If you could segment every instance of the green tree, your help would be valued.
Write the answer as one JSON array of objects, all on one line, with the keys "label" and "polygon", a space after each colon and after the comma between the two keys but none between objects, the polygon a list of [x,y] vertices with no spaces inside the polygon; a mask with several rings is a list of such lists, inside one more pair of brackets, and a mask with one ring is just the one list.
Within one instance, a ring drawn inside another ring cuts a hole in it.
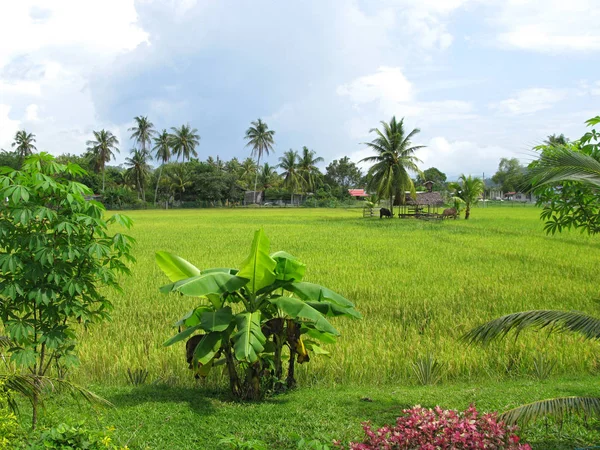
[{"label": "green tree", "polygon": [[434,183],[433,190],[440,190],[444,188],[446,183],[447,178],[446,174],[442,172],[438,169],[434,167],[424,170],[422,174],[418,176],[418,181],[422,186],[425,182],[430,181]]},{"label": "green tree", "polygon": [[[5,331],[12,342],[9,352],[13,363],[28,370],[38,386],[53,362],[65,365],[77,363],[74,327],[77,322],[86,326],[108,320],[111,303],[103,294],[102,286],[119,288],[118,273],[130,273],[126,263],[134,260],[130,253],[134,239],[122,234],[109,235],[108,224],[116,222],[129,227],[132,221],[118,214],[104,220],[104,207],[99,203],[85,200],[84,196],[93,193],[88,187],[67,179],[84,171],[74,164],[60,165],[48,153],[40,153],[26,159],[21,170],[3,169],[0,173],[0,196],[7,200],[0,203],[0,285],[1,292],[0,317]],[[33,398],[33,426],[37,423],[38,394]]]},{"label": "green tree", "polygon": [[545,141],[544,139],[544,144],[548,146],[562,146],[566,145],[569,141],[569,139],[564,136],[565,135],[561,133],[560,135],[553,134],[548,136],[548,137]]},{"label": "green tree", "polygon": [[410,171],[417,174],[421,172],[416,164],[421,162],[413,153],[425,146],[413,146],[411,139],[421,131],[417,128],[406,134],[404,128],[404,118],[398,122],[394,116],[389,123],[381,121],[383,131],[376,128],[369,131],[375,133],[377,137],[369,143],[365,143],[371,150],[375,151],[376,155],[364,158],[361,162],[375,163],[369,170],[368,175],[370,177],[368,187],[377,193],[380,198],[390,198],[390,211],[393,213],[394,197],[399,196],[403,204],[406,191],[410,191],[414,197],[415,193],[414,184],[410,176]]},{"label": "green tree", "polygon": [[136,143],[140,146],[142,152],[149,155],[149,148],[152,142],[152,137],[157,133],[154,129],[154,124],[148,120],[147,116],[138,116],[134,118],[135,123],[134,127],[127,129],[132,133],[130,137]]},{"label": "green tree", "polygon": [[[260,167],[260,159],[264,154],[269,155],[273,150],[275,144],[274,140],[275,130],[269,130],[268,125],[259,118],[257,121],[251,122],[251,126],[246,130],[245,139],[247,142],[246,146],[252,147],[252,155],[257,157],[256,167]],[[254,186],[254,203],[256,203],[256,190],[258,179],[258,172],[256,170]]]},{"label": "green tree", "polygon": [[279,176],[276,171],[275,167],[272,166],[266,163],[261,168],[259,177],[261,190],[267,189],[277,184],[279,180]]},{"label": "green tree", "polygon": [[492,181],[500,186],[504,192],[516,192],[523,188],[525,177],[525,168],[522,166],[517,158],[501,158],[497,172],[492,177]]},{"label": "green tree", "polygon": [[114,156],[114,152],[120,153],[117,147],[119,142],[116,136],[111,132],[103,129],[99,131],[93,131],[94,136],[94,140],[89,140],[85,143],[88,147],[87,149],[92,155],[96,171],[102,172],[102,190],[104,193],[105,187],[105,166]]},{"label": "green tree", "polygon": [[334,160],[326,167],[325,182],[332,186],[338,186],[347,193],[348,188],[358,187],[362,179],[362,175],[361,171],[356,164],[349,159],[350,158],[346,156],[338,160]]},{"label": "green tree", "polygon": [[12,152],[4,150],[0,151],[0,167],[10,167],[14,169],[18,169],[21,165],[21,161],[19,156],[16,151]]},{"label": "green tree", "polygon": [[303,184],[304,180],[299,172],[298,163],[298,153],[291,149],[288,151],[284,152],[283,156],[279,158],[280,164],[277,166],[283,170],[282,176],[283,178],[283,185],[288,189],[291,194],[291,202],[293,206],[294,193],[298,191]]},{"label": "green tree", "polygon": [[163,169],[165,164],[168,163],[171,157],[171,145],[170,147],[171,140],[170,136],[166,129],[162,129],[164,130],[157,136],[153,138],[155,146],[153,147],[154,157],[161,164],[155,190],[154,205],[157,203],[158,191],[162,175]]},{"label": "green tree", "polygon": [[131,152],[132,156],[125,159],[125,164],[128,168],[126,172],[127,177],[133,181],[138,191],[138,198],[141,198],[145,203],[145,184],[151,169],[148,163],[148,153],[137,149],[132,149]]},{"label": "green tree", "polygon": [[197,134],[198,130],[189,126],[191,125],[183,125],[179,128],[172,127],[171,129],[173,132],[171,136],[170,145],[173,153],[176,157],[178,161],[180,156],[183,161],[190,160],[192,156],[197,157],[198,155],[195,149],[199,144],[201,135]]},{"label": "green tree", "polygon": [[[361,317],[352,303],[340,295],[324,287],[303,281],[306,266],[293,256],[283,251],[270,254],[270,243],[261,229],[255,233],[249,255],[238,270],[226,268],[200,270],[187,261],[167,252],[157,252],[156,261],[172,283],[160,289],[164,293],[174,292],[204,299],[198,306],[173,325],[184,329],[164,343],[167,346],[191,337],[187,344],[193,349],[192,364],[198,375],[205,376],[217,365],[225,364],[232,395],[246,399],[259,399],[268,391],[295,387],[295,364],[310,362],[309,352],[316,354],[328,354],[318,343],[333,343],[339,333],[326,318],[334,316]],[[284,349],[289,348],[287,376],[284,383],[283,373]]]},{"label": "green tree", "polygon": [[257,169],[256,162],[252,158],[248,157],[240,164],[238,175],[240,180],[240,184],[246,189],[250,189],[251,185],[254,180],[257,173]]},{"label": "green tree", "polygon": [[316,189],[316,182],[322,174],[316,165],[325,160],[321,157],[316,157],[315,151],[311,150],[304,146],[298,162],[298,171],[303,180],[307,192],[314,192]]},{"label": "green tree", "polygon": [[464,202],[465,206],[465,219],[469,219],[471,207],[477,203],[485,188],[483,181],[480,178],[469,176],[462,174],[459,178],[459,182],[450,183],[449,187],[453,190],[456,197]]},{"label": "green tree", "polygon": [[34,144],[36,142],[35,135],[31,133],[28,133],[24,130],[20,130],[15,134],[14,141],[11,145],[15,150],[18,156],[21,165],[23,161],[27,156],[31,155],[36,148]]},{"label": "green tree", "polygon": [[[600,133],[593,129],[581,137],[578,141],[568,142],[564,145],[542,145],[535,149],[541,152],[540,158],[529,165],[526,182],[537,196],[537,205],[543,207],[540,219],[545,220],[545,229],[547,233],[560,232],[564,229],[579,229],[590,234],[600,233],[600,196],[597,191],[600,184]],[[585,122],[589,126],[600,124],[600,115]]]}]

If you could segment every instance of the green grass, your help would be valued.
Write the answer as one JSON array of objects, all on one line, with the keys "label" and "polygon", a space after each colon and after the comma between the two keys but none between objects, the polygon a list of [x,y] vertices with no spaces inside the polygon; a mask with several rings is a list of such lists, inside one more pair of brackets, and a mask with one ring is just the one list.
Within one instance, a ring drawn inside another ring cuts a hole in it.
[{"label": "green grass", "polygon": [[554,374],[598,373],[598,343],[583,342],[576,336],[529,333],[517,342],[510,340],[493,348],[467,347],[458,340],[465,331],[501,314],[537,308],[575,309],[591,313],[598,312],[600,245],[599,239],[569,232],[553,237],[544,235],[537,208],[475,208],[472,219],[431,223],[413,220],[362,219],[360,210],[334,210],[314,209],[139,211],[129,213],[136,223],[132,233],[139,242],[134,252],[139,262],[132,267],[133,276],[123,280],[123,294],[109,293],[115,307],[112,322],[80,334],[81,366],[72,375],[76,381],[118,385],[125,383],[127,369],[147,368],[150,381],[159,378],[184,385],[192,382],[184,360],[184,343],[167,348],[161,344],[175,332],[170,325],[197,303],[194,299],[158,293],[159,286],[169,282],[153,261],[155,250],[169,250],[202,267],[238,266],[247,253],[254,230],[262,226],[271,240],[272,250],[286,250],[307,263],[306,279],[328,286],[354,301],[365,320],[333,320],[342,335],[336,346],[330,346],[332,359],[318,358],[300,367],[299,380],[302,386],[369,385],[409,384],[415,382],[411,362],[431,353],[444,364],[443,382],[532,375],[534,358],[541,353],[556,363]]},{"label": "green grass", "polygon": [[[230,401],[219,392],[183,386],[93,387],[95,391],[112,401],[118,408],[102,410],[99,416],[87,406],[79,405],[68,397],[47,401],[42,423],[53,425],[66,421],[85,419],[88,427],[95,429],[116,426],[114,437],[116,443],[135,449],[218,449],[220,438],[231,436],[246,440],[260,440],[269,444],[269,449],[294,449],[300,437],[306,440],[317,439],[329,445],[334,438],[347,442],[362,439],[361,421],[371,420],[375,425],[391,424],[402,410],[417,404],[428,407],[439,405],[449,408],[465,409],[474,402],[481,411],[502,410],[526,402],[553,396],[599,394],[596,378],[588,377],[582,378],[557,378],[543,382],[521,381],[449,384],[431,387],[405,387],[400,385],[383,387],[353,386],[303,388],[268,399],[261,403],[238,403]],[[578,418],[570,418],[562,425],[541,422],[518,433],[536,449],[568,449],[600,442],[600,423],[596,421],[585,422]]]}]

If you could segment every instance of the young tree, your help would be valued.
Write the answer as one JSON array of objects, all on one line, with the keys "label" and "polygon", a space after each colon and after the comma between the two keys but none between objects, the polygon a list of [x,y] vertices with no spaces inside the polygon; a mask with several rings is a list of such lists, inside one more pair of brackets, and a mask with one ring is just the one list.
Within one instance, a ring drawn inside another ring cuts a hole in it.
[{"label": "young tree", "polygon": [[197,129],[193,128],[189,125],[183,125],[179,128],[172,127],[171,129],[173,132],[170,141],[170,145],[173,153],[179,161],[180,156],[182,157],[182,161],[190,160],[192,155],[197,158],[198,154],[195,149],[199,144],[200,140],[200,136]]},{"label": "young tree", "polygon": [[138,191],[138,198],[141,198],[145,203],[145,183],[150,173],[150,167],[147,160],[148,156],[147,152],[133,148],[131,152],[131,157],[126,158],[125,164],[128,168],[125,174],[132,180],[133,180]]},{"label": "young tree", "polygon": [[[264,153],[267,155],[272,151],[275,144],[274,140],[275,130],[269,130],[268,125],[259,118],[257,121],[251,122],[251,126],[246,130],[245,139],[248,141],[246,145],[252,147],[252,155],[257,157],[256,167],[260,167],[260,160]],[[258,179],[258,172],[256,170],[254,186],[254,203],[256,203],[256,190]]]},{"label": "young tree", "polygon": [[411,138],[421,131],[414,128],[409,134],[405,133],[403,119],[398,122],[394,116],[389,123],[382,121],[381,123],[383,130],[371,129],[377,136],[373,141],[364,144],[375,151],[376,155],[364,158],[361,162],[375,163],[369,170],[368,174],[370,178],[368,187],[376,192],[380,198],[390,198],[390,209],[393,215],[394,198],[400,195],[401,202],[404,203],[405,191],[410,191],[415,196],[415,188],[409,173],[421,173],[416,164],[422,162],[413,154],[419,149],[425,146],[412,146]]},{"label": "young tree", "polygon": [[90,140],[86,142],[88,146],[87,150],[93,155],[94,163],[96,170],[102,172],[102,190],[104,193],[105,187],[105,166],[114,156],[114,152],[120,153],[117,147],[119,143],[118,139],[110,131],[104,130],[98,131],[93,131],[95,140]]},{"label": "young tree", "polygon": [[[130,253],[134,238],[121,234],[108,234],[108,224],[116,222],[129,228],[132,222],[124,216],[116,215],[104,220],[105,209],[100,203],[85,200],[84,196],[93,192],[81,183],[70,181],[69,177],[80,174],[84,171],[75,164],[59,165],[52,156],[41,152],[26,159],[20,172],[5,168],[0,171],[0,198],[7,200],[0,202],[0,309],[1,322],[13,345],[9,350],[12,362],[28,370],[38,386],[53,362],[70,366],[77,362],[75,324],[90,325],[108,320],[111,304],[100,288],[104,286],[119,288],[118,273],[130,273],[126,263],[135,261]],[[33,403],[33,427],[37,421],[39,396],[35,395]]]},{"label": "young tree", "polygon": [[432,166],[431,168],[424,170],[422,174],[418,176],[418,181],[421,185],[428,181],[434,182],[433,190],[439,190],[445,187],[445,185],[447,178],[446,174],[442,172],[438,169]]},{"label": "young tree", "polygon": [[299,158],[298,167],[299,174],[303,178],[306,192],[314,192],[316,188],[316,182],[322,174],[316,165],[317,164],[325,160],[321,157],[315,157],[315,151],[311,150],[310,151],[305,145]]},{"label": "young tree", "polygon": [[361,181],[363,176],[360,170],[355,163],[350,160],[349,157],[345,156],[339,160],[334,160],[326,168],[325,180],[328,184],[338,186],[345,190],[353,187],[357,187]]},{"label": "young tree", "polygon": [[27,133],[24,129],[15,133],[14,141],[11,145],[15,150],[19,158],[20,165],[23,161],[27,156],[31,155],[36,148],[34,144],[36,142],[35,135],[31,133]]},{"label": "young tree", "polygon": [[459,177],[459,181],[454,183],[450,183],[449,187],[453,190],[455,196],[463,201],[465,205],[465,219],[469,219],[470,215],[471,206],[477,203],[481,194],[483,193],[485,187],[483,182],[480,178],[469,176],[463,174]]}]

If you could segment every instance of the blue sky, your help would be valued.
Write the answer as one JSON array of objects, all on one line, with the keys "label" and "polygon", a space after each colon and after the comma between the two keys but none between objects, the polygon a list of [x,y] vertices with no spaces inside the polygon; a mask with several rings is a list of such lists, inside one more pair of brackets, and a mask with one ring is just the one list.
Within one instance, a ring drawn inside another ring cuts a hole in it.
[{"label": "blue sky", "polygon": [[434,165],[453,178],[462,173],[494,173],[502,156],[531,159],[531,148],[553,132],[576,138],[584,132],[583,121],[599,113],[600,87],[600,11],[591,0],[331,0],[308,0],[303,2],[176,0],[57,0],[49,1],[0,0],[0,135],[0,147],[8,149],[15,131],[24,128],[37,134],[38,148],[54,153],[82,153],[93,129],[109,128],[121,139],[121,162],[132,147],[127,131],[135,115],[147,115],[159,129],[190,123],[201,134],[200,157],[243,158],[249,155],[242,136],[251,121],[261,117],[276,131],[276,152],[268,160],[274,164],[285,150],[308,146],[328,161],[346,155],[357,161],[369,154],[362,142],[369,140],[369,130],[393,115],[404,118],[408,127],[422,129],[414,143],[428,146],[418,153],[424,169]]}]

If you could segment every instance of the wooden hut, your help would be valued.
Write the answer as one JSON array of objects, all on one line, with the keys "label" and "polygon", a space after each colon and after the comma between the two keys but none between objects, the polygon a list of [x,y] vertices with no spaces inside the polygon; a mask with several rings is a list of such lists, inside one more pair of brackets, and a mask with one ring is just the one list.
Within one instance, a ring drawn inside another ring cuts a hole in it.
[{"label": "wooden hut", "polygon": [[417,192],[414,199],[409,192],[405,193],[404,202],[401,202],[401,196],[397,196],[395,200],[394,205],[399,207],[398,218],[407,218],[412,217],[428,219],[429,218],[436,218],[440,217],[439,210],[444,204],[441,194],[438,192],[433,191],[433,182],[428,181],[424,184],[428,191],[421,192]]}]

